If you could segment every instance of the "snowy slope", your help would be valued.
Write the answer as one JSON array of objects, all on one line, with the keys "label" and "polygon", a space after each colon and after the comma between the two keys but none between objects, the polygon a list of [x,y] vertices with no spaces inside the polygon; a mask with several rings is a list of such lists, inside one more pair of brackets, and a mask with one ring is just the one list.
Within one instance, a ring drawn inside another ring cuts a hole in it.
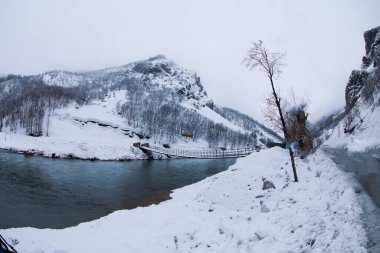
[{"label": "snowy slope", "polygon": [[[285,150],[273,148],[240,159],[226,171],[213,176],[195,184],[176,190],[171,195],[173,199],[157,205],[131,210],[118,211],[100,219],[62,230],[23,228],[0,230],[1,234],[10,242],[15,241],[20,242],[14,247],[21,252],[72,252],[219,252],[365,252],[366,236],[360,218],[362,211],[358,203],[356,194],[349,182],[346,174],[342,172],[322,153],[318,152],[310,156],[308,160],[296,160],[300,180],[299,184],[292,182],[288,155]],[[263,190],[262,177],[273,182],[275,189]]]},{"label": "snowy slope", "polygon": [[259,135],[260,138],[264,138],[269,139],[276,142],[283,142],[283,138],[278,135],[277,133],[261,124],[247,115],[244,114],[231,108],[218,106],[214,106],[214,110],[224,118],[236,125],[248,130],[257,135]]},{"label": "snowy slope", "polygon": [[217,123],[225,125],[227,127],[232,129],[236,131],[245,132],[249,133],[249,131],[248,130],[236,125],[229,121],[225,118],[213,110],[208,107],[203,107],[198,110],[198,113],[207,118],[208,118]]},{"label": "snowy slope", "polygon": [[[125,91],[115,92],[115,96],[108,96],[104,101],[98,101],[80,108],[74,105],[54,111],[50,119],[49,136],[33,137],[25,135],[22,131],[15,133],[7,131],[0,133],[0,147],[17,151],[31,151],[51,157],[54,152],[56,157],[69,157],[69,156],[86,159],[116,160],[135,159],[145,159],[147,158],[141,150],[132,147],[133,143],[142,141],[135,133],[138,132],[128,127],[123,118],[117,116],[115,112],[115,105],[120,99],[124,99]],[[101,126],[94,122],[110,125],[109,127]]]},{"label": "snowy slope", "polygon": [[340,122],[338,126],[332,129],[325,133],[325,134],[328,139],[323,146],[341,148],[345,148],[352,151],[362,152],[372,148],[380,149],[380,107],[376,107],[372,110],[367,108],[367,111],[362,107],[362,111],[366,116],[363,123],[360,126],[354,133],[344,133],[344,121]]}]

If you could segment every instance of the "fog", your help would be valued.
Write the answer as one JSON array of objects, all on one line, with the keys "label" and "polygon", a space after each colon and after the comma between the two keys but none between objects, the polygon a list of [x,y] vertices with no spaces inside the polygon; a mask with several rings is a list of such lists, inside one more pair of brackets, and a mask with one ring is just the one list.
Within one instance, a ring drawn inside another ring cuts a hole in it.
[{"label": "fog", "polygon": [[265,1],[241,0],[237,1],[217,0],[183,0],[141,1],[121,0],[99,1],[89,0],[81,1],[69,0],[61,1],[39,0],[0,0],[0,73],[37,74],[56,69],[75,71],[92,70],[121,65],[161,54],[179,64],[198,73],[205,88],[217,104],[232,107],[261,120],[264,96],[270,92],[269,84],[264,75],[258,71],[247,71],[241,63],[252,41],[263,40],[265,45],[272,50],[286,53],[283,75],[276,82],[283,96],[289,96],[291,89],[299,97],[305,99],[309,104],[311,119],[315,120],[328,113],[344,106],[344,89],[351,70],[360,68],[361,58],[364,54],[363,32],[380,24],[380,2],[376,0],[365,0],[307,1],[299,0],[277,1],[273,0]]}]

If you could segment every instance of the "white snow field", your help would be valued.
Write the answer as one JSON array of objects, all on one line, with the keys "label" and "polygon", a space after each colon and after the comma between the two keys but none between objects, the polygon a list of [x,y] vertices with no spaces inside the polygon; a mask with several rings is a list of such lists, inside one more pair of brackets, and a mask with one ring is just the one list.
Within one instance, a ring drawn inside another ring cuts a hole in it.
[{"label": "white snow field", "polygon": [[[279,148],[271,148],[240,159],[226,171],[189,186],[173,191],[171,200],[147,207],[118,211],[97,220],[61,230],[26,228],[14,228],[0,231],[8,242],[18,242],[15,248],[22,253],[109,252],[269,252],[365,252],[366,236],[361,220],[362,210],[358,203],[356,194],[350,185],[347,176],[334,165],[322,152],[318,151],[306,160],[296,159],[300,182],[294,183],[292,179],[292,172],[287,151]],[[275,189],[263,190],[263,177],[275,184]]]}]

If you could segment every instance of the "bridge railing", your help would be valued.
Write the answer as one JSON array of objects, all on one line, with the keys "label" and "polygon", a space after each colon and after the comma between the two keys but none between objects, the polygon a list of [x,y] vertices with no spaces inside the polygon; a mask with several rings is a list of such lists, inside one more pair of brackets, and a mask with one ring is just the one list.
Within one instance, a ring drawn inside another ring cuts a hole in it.
[{"label": "bridge railing", "polygon": [[145,145],[141,145],[140,148],[153,152],[177,157],[198,158],[206,158],[210,159],[215,158],[232,158],[243,157],[248,155],[258,150],[253,147],[246,148],[242,149],[236,149],[226,150],[218,149],[196,150],[190,150],[178,149],[166,148],[157,146]]}]

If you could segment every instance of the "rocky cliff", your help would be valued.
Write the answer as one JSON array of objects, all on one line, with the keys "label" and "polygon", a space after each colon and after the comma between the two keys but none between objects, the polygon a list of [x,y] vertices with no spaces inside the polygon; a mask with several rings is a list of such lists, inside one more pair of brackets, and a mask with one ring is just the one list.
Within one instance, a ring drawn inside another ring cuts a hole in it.
[{"label": "rocky cliff", "polygon": [[380,27],[376,27],[364,33],[365,47],[366,55],[362,59],[362,66],[361,70],[353,70],[349,78],[346,88],[345,93],[346,105],[347,109],[351,109],[355,104],[360,96],[366,101],[373,102],[372,97],[373,93],[377,92],[379,88],[380,75],[378,67],[380,59]]}]

